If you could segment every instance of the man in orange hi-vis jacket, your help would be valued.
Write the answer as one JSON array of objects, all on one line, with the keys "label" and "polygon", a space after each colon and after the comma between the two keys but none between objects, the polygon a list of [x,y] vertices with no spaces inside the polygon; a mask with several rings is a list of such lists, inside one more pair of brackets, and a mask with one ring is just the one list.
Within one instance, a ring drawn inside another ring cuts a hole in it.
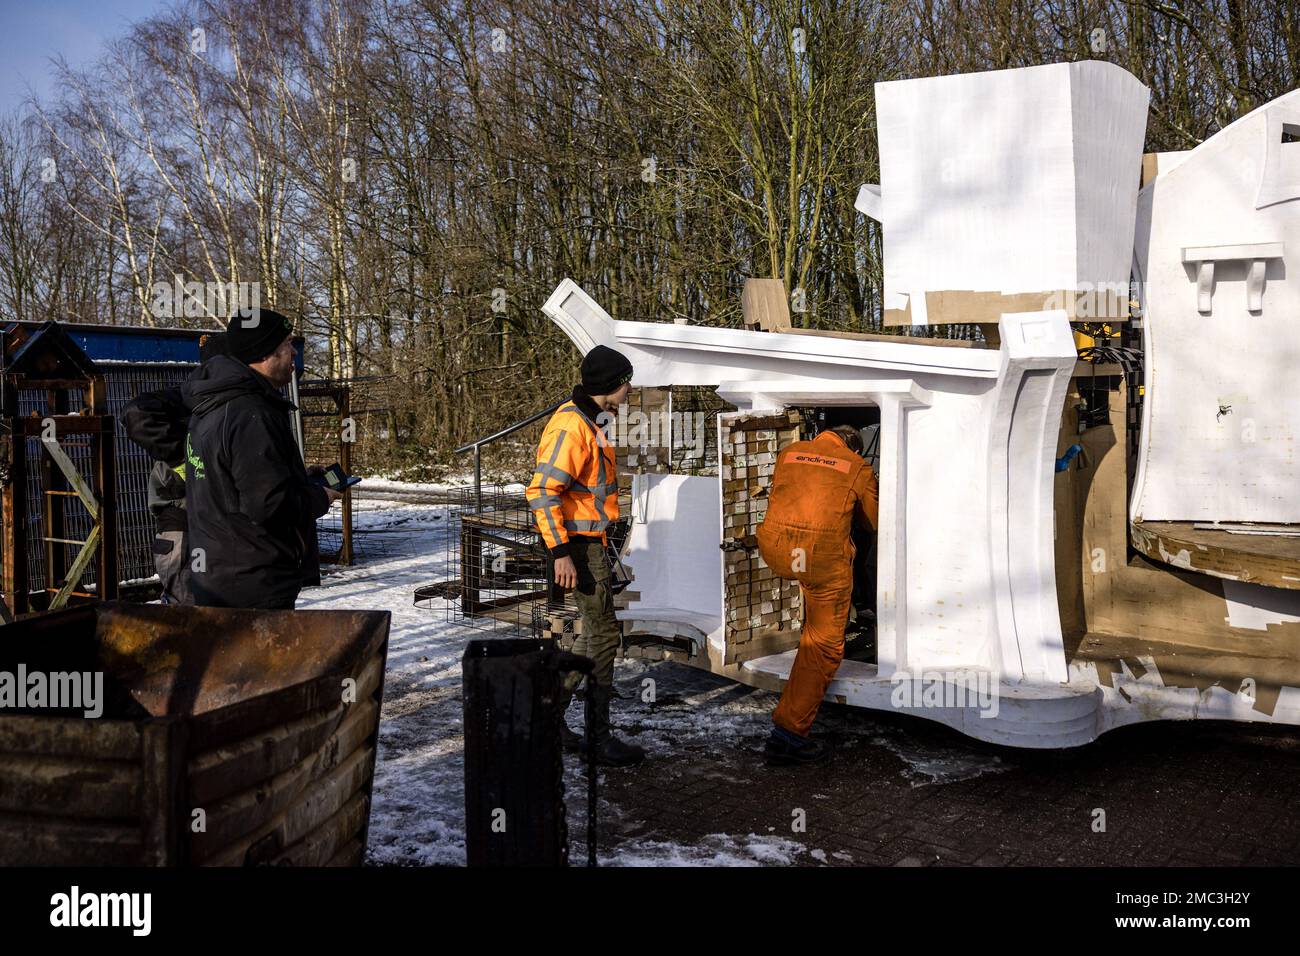
[{"label": "man in orange hi-vis jacket", "polygon": [[812,440],[796,442],[783,449],[777,459],[766,516],[757,533],[760,554],[778,577],[800,581],[804,612],[801,639],[792,670],[773,716],[774,727],[764,750],[770,764],[813,763],[827,754],[824,744],[808,736],[823,697],[842,660],[853,585],[853,547],[850,535],[854,521],[874,529],[878,520],[878,489],[873,471],[861,456],[863,448],[860,433],[846,425],[823,431]]},{"label": "man in orange hi-vis jacket", "polygon": [[[582,632],[574,641],[573,652],[593,659],[594,670],[586,685],[593,704],[593,731],[597,763],[608,766],[631,766],[644,759],[644,750],[619,740],[611,731],[609,712],[612,693],[614,660],[622,634],[614,612],[612,572],[606,553],[606,528],[619,518],[615,449],[603,429],[602,413],[614,414],[629,392],[633,368],[625,355],[598,344],[582,360],[580,385],[574,388],[571,399],[557,410],[547,424],[539,446],[536,470],[525,492],[536,523],[553,560],[556,585],[572,590],[582,621]],[[564,682],[560,708],[566,709],[581,677],[574,673]],[[563,741],[567,750],[581,749],[582,739],[564,724]]]}]

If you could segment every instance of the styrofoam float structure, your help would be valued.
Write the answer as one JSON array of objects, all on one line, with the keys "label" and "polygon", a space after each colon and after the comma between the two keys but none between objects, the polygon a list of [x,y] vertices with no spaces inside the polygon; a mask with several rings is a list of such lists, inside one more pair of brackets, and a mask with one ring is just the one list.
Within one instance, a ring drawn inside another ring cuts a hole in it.
[{"label": "styrofoam float structure", "polygon": [[[845,660],[827,696],[851,705],[916,713],[987,741],[1031,748],[1081,745],[1110,728],[1140,720],[1208,717],[1300,723],[1300,691],[1286,686],[1266,716],[1232,688],[1165,687],[1154,667],[1101,680],[1094,664],[1066,659],[1055,577],[1053,479],[1064,397],[1078,358],[1069,322],[1082,292],[1128,285],[1139,206],[1138,183],[1148,92],[1133,76],[1112,64],[1085,62],[877,84],[882,186],[863,186],[857,208],[884,222],[886,314],[912,322],[935,321],[935,312],[999,325],[999,349],[965,348],[615,320],[572,280],[562,282],[542,308],[584,354],[598,343],[618,348],[635,364],[634,386],[705,385],[739,409],[722,420],[806,406],[877,406],[880,414],[877,665]],[[1285,253],[1300,252],[1292,194],[1300,197],[1300,168],[1290,148],[1266,150],[1278,122],[1300,124],[1290,96],[1242,120],[1192,152],[1171,176],[1142,192],[1137,262],[1150,274],[1146,308],[1156,361],[1147,366],[1149,401],[1136,505],[1190,494],[1206,514],[1224,516],[1223,495],[1172,474],[1192,451],[1178,395],[1167,403],[1160,390],[1192,389],[1201,368],[1171,327],[1193,321],[1206,281],[1188,281],[1175,246],[1209,249],[1196,262],[1250,261],[1245,289],[1220,281],[1212,305],[1232,334],[1260,332],[1233,347],[1253,359],[1267,335],[1290,333],[1291,350],[1277,356],[1278,368],[1295,362],[1300,262],[1285,271]],[[624,557],[639,597],[619,614],[631,629],[692,639],[692,662],[756,686],[778,688],[788,675],[794,650],[735,661],[727,646],[722,476],[637,475],[632,492],[632,528]],[[1292,444],[1288,488],[1259,493],[1237,517],[1296,521],[1300,487]],[[1255,399],[1280,403],[1267,413],[1251,408],[1272,439],[1290,435],[1300,413],[1294,388],[1285,400],[1273,383]],[[1242,190],[1224,225],[1215,189],[1228,169]],[[1213,430],[1197,406],[1196,435]],[[1259,283],[1268,327],[1259,325]],[[1235,387],[1226,379],[1214,383],[1216,394]],[[1266,205],[1248,188],[1258,178]]]},{"label": "styrofoam float structure", "polygon": [[1145,292],[1146,441],[1140,458],[1131,505],[1133,519],[1300,523],[1300,285],[1295,274],[1300,268],[1300,142],[1283,142],[1287,134],[1300,135],[1300,90],[1256,109],[1192,151],[1161,159],[1161,175],[1141,192],[1134,265]]}]

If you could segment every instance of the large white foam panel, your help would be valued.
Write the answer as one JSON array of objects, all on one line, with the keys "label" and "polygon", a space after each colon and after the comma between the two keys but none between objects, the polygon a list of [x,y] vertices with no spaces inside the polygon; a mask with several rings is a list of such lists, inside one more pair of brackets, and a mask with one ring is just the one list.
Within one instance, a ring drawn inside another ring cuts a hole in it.
[{"label": "large white foam panel", "polygon": [[[720,490],[717,477],[649,474],[634,476],[633,499],[633,522],[623,560],[635,577],[630,589],[640,595],[629,607],[634,611],[641,608],[671,608],[708,621],[715,627],[721,624],[722,553],[719,547],[720,525]],[[700,626],[706,634],[713,628]]]},{"label": "large white foam panel", "polygon": [[1018,69],[877,83],[876,90],[883,205],[886,294],[968,290],[1010,293],[1087,289],[1087,283],[1128,281],[1148,90],[1132,74],[1110,63],[1086,61]]}]

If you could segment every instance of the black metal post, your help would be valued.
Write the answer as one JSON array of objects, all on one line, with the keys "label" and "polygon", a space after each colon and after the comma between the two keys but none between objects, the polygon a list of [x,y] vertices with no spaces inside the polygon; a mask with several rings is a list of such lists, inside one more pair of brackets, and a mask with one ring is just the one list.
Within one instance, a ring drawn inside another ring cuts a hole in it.
[{"label": "black metal post", "polygon": [[475,514],[482,514],[481,479],[481,444],[475,444],[473,448],[474,454],[474,473],[475,495]]}]

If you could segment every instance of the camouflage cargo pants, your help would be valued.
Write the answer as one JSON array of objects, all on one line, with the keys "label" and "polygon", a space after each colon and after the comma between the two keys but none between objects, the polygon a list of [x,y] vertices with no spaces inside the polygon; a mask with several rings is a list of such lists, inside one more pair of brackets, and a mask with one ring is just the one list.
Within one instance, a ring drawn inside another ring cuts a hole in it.
[{"label": "camouflage cargo pants", "polygon": [[[582,633],[576,637],[572,652],[593,659],[595,684],[608,687],[612,685],[614,660],[621,640],[621,630],[614,611],[611,570],[605,555],[605,545],[598,539],[575,538],[571,551],[577,574],[577,586],[574,593],[575,602],[581,615]],[[566,680],[566,688],[571,694],[580,681],[582,675],[572,673]]]}]

